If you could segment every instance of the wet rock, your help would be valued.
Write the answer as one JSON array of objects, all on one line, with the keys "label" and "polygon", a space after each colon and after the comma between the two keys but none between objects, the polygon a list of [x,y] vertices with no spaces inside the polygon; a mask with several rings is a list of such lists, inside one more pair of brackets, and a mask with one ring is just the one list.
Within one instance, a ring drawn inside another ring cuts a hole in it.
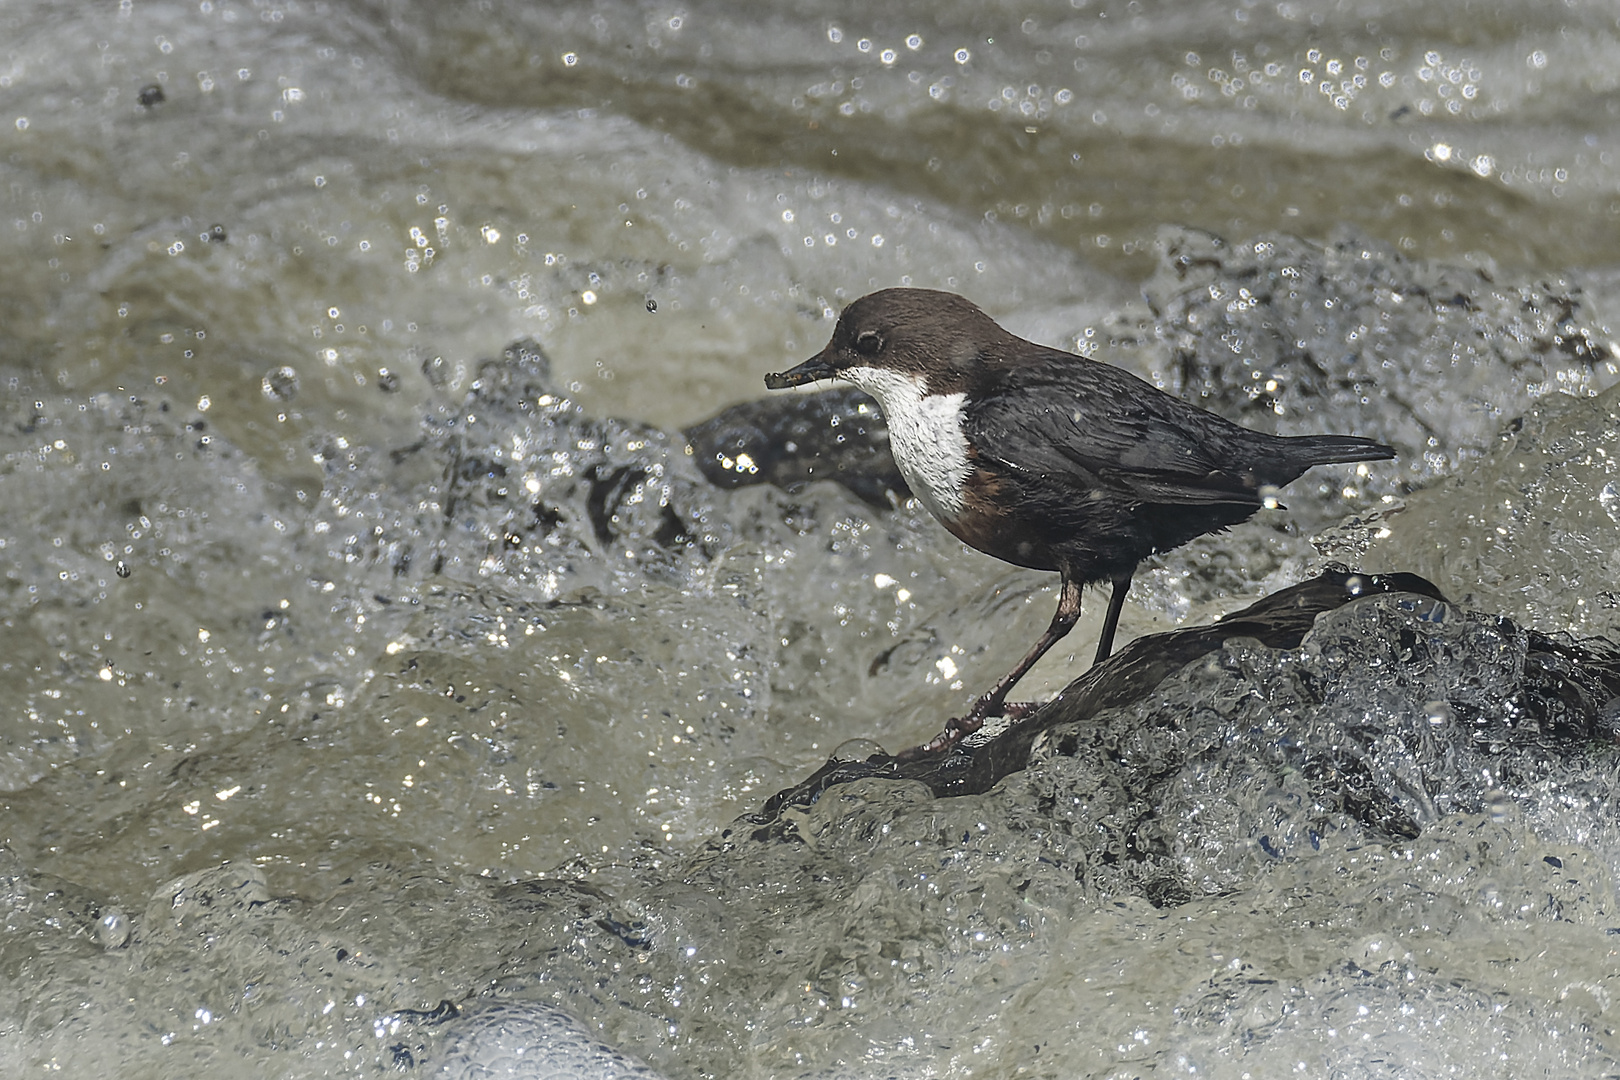
[{"label": "wet rock", "polygon": [[[1168,391],[1251,428],[1289,435],[1335,430],[1376,438],[1399,449],[1396,465],[1354,474],[1360,492],[1404,495],[1413,482],[1439,477],[1493,446],[1502,427],[1548,395],[1593,395],[1616,382],[1616,354],[1599,312],[1577,279],[1512,280],[1487,263],[1469,266],[1410,259],[1385,242],[1342,228],[1323,243],[1275,232],[1233,242],[1195,229],[1164,227],[1157,238],[1158,267],[1142,287],[1148,310],[1125,307],[1104,323],[1098,358],[1132,367]],[[1291,485],[1287,499],[1291,516],[1306,529],[1324,527],[1344,516],[1338,484]]]},{"label": "wet rock", "polygon": [[764,482],[792,491],[815,479],[832,479],[871,505],[886,508],[911,494],[889,452],[887,428],[877,403],[852,386],[811,394],[777,395],[735,405],[684,431],[700,471],[713,483],[726,489]]},{"label": "wet rock", "polygon": [[1483,811],[1501,794],[1539,790],[1581,756],[1613,740],[1615,702],[1620,696],[1620,648],[1599,638],[1578,643],[1524,630],[1501,618],[1459,610],[1424,579],[1405,574],[1374,576],[1336,570],[1275,594],[1216,623],[1139,639],[1086,673],[1032,715],[977,734],[949,753],[917,761],[876,752],[860,760],[834,760],[798,786],[776,794],[751,821],[767,833],[790,808],[808,806],[833,787],[860,780],[918,781],[940,797],[984,793],[1010,774],[1031,769],[1048,792],[1041,802],[1066,829],[1090,838],[1112,889],[1138,893],[1158,903],[1177,902],[1236,874],[1230,856],[1211,856],[1198,883],[1189,879],[1187,847],[1213,831],[1248,836],[1263,857],[1278,858],[1350,821],[1385,839],[1411,838],[1450,813]]}]

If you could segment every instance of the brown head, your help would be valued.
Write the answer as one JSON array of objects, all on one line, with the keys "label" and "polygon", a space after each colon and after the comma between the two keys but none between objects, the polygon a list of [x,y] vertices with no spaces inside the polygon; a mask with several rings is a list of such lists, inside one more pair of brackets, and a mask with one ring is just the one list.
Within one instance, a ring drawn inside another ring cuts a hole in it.
[{"label": "brown head", "polygon": [[973,390],[1024,343],[998,326],[989,316],[965,298],[949,292],[910,288],[892,288],[869,294],[850,303],[841,314],[829,343],[820,353],[789,371],[765,376],[768,389],[779,389],[840,376],[854,368],[881,368],[923,380],[930,395]]}]

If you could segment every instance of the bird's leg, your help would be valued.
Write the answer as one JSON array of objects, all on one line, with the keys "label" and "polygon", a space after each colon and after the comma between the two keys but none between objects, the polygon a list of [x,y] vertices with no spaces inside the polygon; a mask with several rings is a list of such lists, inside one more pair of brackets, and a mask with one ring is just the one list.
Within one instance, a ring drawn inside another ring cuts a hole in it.
[{"label": "bird's leg", "polygon": [[1018,715],[1026,715],[1030,709],[1021,703],[1010,706],[1005,705],[1006,696],[1023,675],[1057,642],[1071,630],[1079,616],[1081,604],[1081,584],[1065,575],[1062,582],[1057,610],[1047,630],[1017,665],[976,701],[965,717],[950,719],[941,733],[928,743],[912,751],[911,755],[931,754],[949,748],[981,727],[987,717],[1002,715],[1012,709],[1018,709]]},{"label": "bird's leg", "polygon": [[1093,666],[1107,659],[1111,653],[1112,645],[1125,598],[1131,585],[1134,569],[1114,577],[1111,597],[1099,639],[1097,651],[1093,662]]}]

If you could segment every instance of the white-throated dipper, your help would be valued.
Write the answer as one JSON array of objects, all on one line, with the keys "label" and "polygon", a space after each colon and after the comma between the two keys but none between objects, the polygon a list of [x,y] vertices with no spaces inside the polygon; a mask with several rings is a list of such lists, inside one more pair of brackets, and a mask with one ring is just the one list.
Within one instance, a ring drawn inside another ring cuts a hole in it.
[{"label": "white-throated dipper", "polygon": [[1004,701],[1014,684],[1075,624],[1083,586],[1109,579],[1114,586],[1094,662],[1107,658],[1135,567],[1143,558],[1246,520],[1263,506],[1267,489],[1282,487],[1316,465],[1393,458],[1393,448],[1369,439],[1340,435],[1282,437],[1250,430],[1180,400],[1119,369],[1015,337],[964,297],[940,291],[896,287],[866,295],[844,308],[826,348],[787,372],[766,375],[766,387],[779,389],[830,378],[845,379],[877,399],[887,420],[893,457],[915,496],[959,540],[1002,561],[1062,575],[1058,608],[1047,630],[1016,666],[920,752],[945,750],[995,715],[1025,716],[1034,706]]}]

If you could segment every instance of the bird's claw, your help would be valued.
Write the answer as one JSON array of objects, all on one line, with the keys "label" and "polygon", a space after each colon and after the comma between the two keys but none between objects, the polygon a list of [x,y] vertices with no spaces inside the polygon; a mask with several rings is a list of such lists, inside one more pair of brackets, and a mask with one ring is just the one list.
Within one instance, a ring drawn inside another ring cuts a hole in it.
[{"label": "bird's claw", "polygon": [[928,742],[898,755],[903,760],[911,760],[922,757],[935,755],[953,748],[965,738],[983,727],[985,718],[989,716],[1005,717],[1012,720],[1022,719],[1034,713],[1040,706],[1035,702],[1022,702],[1002,703],[986,706],[981,702],[964,717],[948,719],[941,733]]},{"label": "bird's claw", "polygon": [[940,734],[928,742],[902,752],[897,756],[902,760],[910,760],[935,755],[951,749],[967,736],[983,727],[983,720],[970,713],[966,717],[949,719]]}]

